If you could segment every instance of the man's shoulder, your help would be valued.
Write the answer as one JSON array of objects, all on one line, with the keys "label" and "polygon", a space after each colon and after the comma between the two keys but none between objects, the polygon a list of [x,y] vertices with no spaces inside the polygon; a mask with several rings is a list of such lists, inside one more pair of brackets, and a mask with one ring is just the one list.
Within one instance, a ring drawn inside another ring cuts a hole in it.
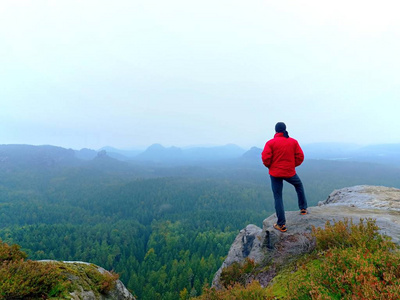
[{"label": "man's shoulder", "polygon": [[266,142],[267,145],[270,145],[276,142],[277,140],[277,138],[275,137],[271,139]]},{"label": "man's shoulder", "polygon": [[297,143],[299,142],[295,139],[291,137],[287,138],[293,142]]},{"label": "man's shoulder", "polygon": [[286,144],[288,143],[299,144],[297,140],[291,137],[287,138],[278,136],[271,139],[266,142],[266,145],[269,145],[277,143],[278,144]]},{"label": "man's shoulder", "polygon": [[291,139],[291,145],[292,145],[297,148],[300,148],[301,150],[301,147],[299,143],[296,139],[292,138],[288,138]]}]

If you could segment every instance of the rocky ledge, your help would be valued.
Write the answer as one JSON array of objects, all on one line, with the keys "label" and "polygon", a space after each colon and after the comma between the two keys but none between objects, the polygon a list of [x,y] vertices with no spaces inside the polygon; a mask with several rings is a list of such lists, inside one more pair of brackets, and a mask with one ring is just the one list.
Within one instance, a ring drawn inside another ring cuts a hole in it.
[{"label": "rocky ledge", "polygon": [[[376,220],[376,224],[381,228],[381,233],[391,237],[393,242],[400,244],[400,189],[377,186],[355,186],[333,191],[325,201],[318,202],[318,206],[308,208],[310,214],[300,215],[298,211],[292,211],[286,212],[287,227],[288,231],[284,233],[278,231],[273,228],[276,218],[275,213],[264,220],[262,229],[254,225],[249,225],[239,233],[231,247],[227,257],[214,277],[213,286],[221,289],[220,276],[223,269],[236,262],[241,263],[247,258],[252,259],[256,263],[272,261],[279,265],[279,261],[283,261],[308,252],[312,250],[315,242],[311,236],[312,227],[324,227],[327,221],[339,221],[346,218],[358,223],[360,219],[372,218]],[[258,274],[256,279],[265,287],[276,274],[272,267],[267,274]]]},{"label": "rocky ledge", "polygon": [[108,275],[112,277],[112,274],[103,268],[96,265],[85,262],[77,261],[65,261],[41,260],[42,263],[50,263],[54,264],[65,273],[68,279],[71,283],[72,290],[70,290],[68,299],[75,300],[136,300],[133,296],[126,288],[120,280],[114,280],[111,288],[104,291],[99,291],[98,286],[98,275]]}]

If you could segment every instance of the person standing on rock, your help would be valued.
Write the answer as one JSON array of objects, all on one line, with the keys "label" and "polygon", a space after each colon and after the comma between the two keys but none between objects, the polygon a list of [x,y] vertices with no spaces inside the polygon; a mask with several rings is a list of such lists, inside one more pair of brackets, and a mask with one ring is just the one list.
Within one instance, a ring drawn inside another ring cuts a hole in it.
[{"label": "person standing on rock", "polygon": [[286,232],[287,230],[282,194],[283,188],[283,180],[293,185],[296,191],[298,198],[298,205],[300,210],[300,214],[305,215],[307,214],[307,202],[302,182],[296,172],[295,168],[300,165],[304,160],[304,154],[297,140],[290,138],[288,133],[286,130],[286,125],[282,122],[278,122],[275,127],[276,132],[273,139],[270,140],[266,143],[261,155],[263,164],[269,169],[269,173],[271,180],[271,185],[274,197],[276,214],[278,219],[276,224],[274,224],[274,228],[282,232]]}]

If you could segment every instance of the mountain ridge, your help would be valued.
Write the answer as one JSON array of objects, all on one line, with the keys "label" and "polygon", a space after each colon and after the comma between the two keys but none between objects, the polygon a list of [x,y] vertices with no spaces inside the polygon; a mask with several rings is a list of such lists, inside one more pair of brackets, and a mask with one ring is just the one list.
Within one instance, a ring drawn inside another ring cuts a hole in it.
[{"label": "mountain ridge", "polygon": [[[0,163],[7,164],[8,161],[17,161],[39,165],[50,166],[60,164],[76,164],[82,161],[89,161],[95,159],[100,152],[104,153],[108,156],[120,161],[145,163],[149,162],[161,164],[184,164],[223,161],[228,161],[234,159],[243,159],[250,161],[259,162],[261,156],[262,148],[254,146],[247,150],[240,147],[234,144],[228,144],[220,146],[200,147],[166,147],[157,143],[151,145],[144,150],[122,150],[112,147],[107,146],[96,150],[85,148],[78,150],[49,145],[42,145],[38,146],[23,144],[12,144],[0,145]],[[315,143],[303,145],[303,149],[306,159],[313,159],[347,161],[362,162],[370,162],[400,166],[400,144],[380,144],[361,146],[353,144],[333,143]]]}]

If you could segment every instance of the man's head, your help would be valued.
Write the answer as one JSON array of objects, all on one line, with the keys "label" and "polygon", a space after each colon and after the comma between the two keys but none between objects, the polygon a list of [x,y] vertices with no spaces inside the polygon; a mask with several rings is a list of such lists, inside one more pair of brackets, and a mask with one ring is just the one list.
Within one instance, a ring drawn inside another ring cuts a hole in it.
[{"label": "man's head", "polygon": [[275,126],[275,130],[278,134],[280,132],[284,132],[286,131],[286,127],[285,123],[281,122],[278,122]]}]

